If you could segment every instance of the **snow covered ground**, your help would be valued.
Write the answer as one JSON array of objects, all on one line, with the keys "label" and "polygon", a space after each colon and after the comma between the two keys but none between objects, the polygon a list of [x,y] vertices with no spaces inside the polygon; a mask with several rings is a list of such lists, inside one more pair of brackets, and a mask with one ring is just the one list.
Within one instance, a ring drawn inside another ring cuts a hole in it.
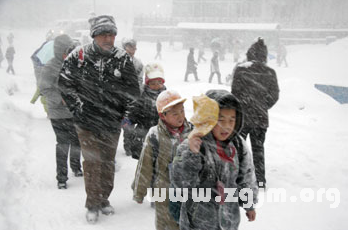
[{"label": "snow covered ground", "polygon": [[[281,91],[279,100],[275,107],[270,110],[270,124],[265,145],[266,151],[266,165],[269,190],[265,193],[261,192],[261,203],[257,211],[257,220],[249,224],[244,216],[239,229],[278,230],[326,230],[330,229],[343,230],[348,228],[347,214],[345,212],[348,208],[348,165],[348,104],[342,105],[314,88],[314,83],[348,86],[348,38],[327,45],[305,45],[288,47],[288,68],[276,66],[273,60],[268,64],[276,70]],[[115,177],[115,188],[110,198],[111,204],[116,208],[116,214],[112,216],[101,216],[97,225],[90,226],[85,220],[85,195],[83,179],[70,176],[67,190],[58,190],[56,186],[55,173],[55,135],[39,101],[34,105],[29,103],[36,87],[30,55],[43,42],[45,31],[23,31],[14,31],[16,55],[14,65],[16,72],[15,76],[6,73],[7,62],[3,61],[0,71],[0,146],[2,159],[0,163],[0,230],[7,230],[78,230],[99,229],[139,230],[154,229],[154,211],[147,202],[140,206],[132,200],[132,191],[130,186],[133,179],[137,161],[125,156],[121,138],[116,158],[118,170]],[[192,115],[192,96],[201,94],[212,88],[221,88],[230,90],[230,86],[222,85],[208,83],[209,61],[198,66],[198,74],[201,81],[196,83],[191,75],[189,84],[183,82],[188,50],[182,50],[180,44],[176,43],[174,47],[164,46],[162,63],[164,67],[167,88],[176,90],[189,99],[185,104],[187,119]],[[145,64],[152,61],[155,55],[155,44],[139,42],[137,55]],[[283,188],[286,192],[286,200],[282,202],[266,197],[273,194],[272,188]],[[233,67],[231,53],[224,62],[220,62],[223,77],[230,73]],[[3,35],[2,51],[6,51],[7,43]],[[307,199],[314,198],[309,202],[301,201],[300,195]],[[205,56],[210,59],[212,54],[207,51]],[[5,35],[8,31],[1,30],[1,34]],[[321,197],[323,202],[317,202]]]}]

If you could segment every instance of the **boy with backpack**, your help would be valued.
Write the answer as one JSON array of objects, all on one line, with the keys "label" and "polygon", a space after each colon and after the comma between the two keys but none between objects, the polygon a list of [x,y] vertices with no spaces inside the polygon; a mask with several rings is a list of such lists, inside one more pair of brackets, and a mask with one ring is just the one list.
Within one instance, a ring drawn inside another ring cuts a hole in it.
[{"label": "boy with backpack", "polygon": [[[133,199],[137,202],[141,204],[147,193],[147,189],[152,187],[157,188],[161,191],[161,188],[166,188],[165,201],[161,202],[155,202],[156,218],[156,230],[167,230],[179,229],[179,226],[169,212],[168,204],[169,206],[169,189],[170,183],[168,166],[172,161],[177,146],[187,135],[191,130],[190,124],[186,121],[184,108],[183,104],[186,99],[181,97],[177,92],[170,90],[166,90],[159,95],[156,101],[157,110],[160,118],[157,126],[152,127],[147,134],[144,142],[135,177],[135,183]],[[160,194],[162,197],[164,194]]]},{"label": "boy with backpack", "polygon": [[[256,203],[258,190],[251,153],[247,148],[246,142],[239,135],[243,122],[243,117],[241,107],[238,101],[232,94],[225,90],[209,90],[206,94],[199,97],[194,98],[194,106],[195,113],[191,120],[195,127],[186,140],[178,146],[177,153],[172,164],[172,171],[171,176],[173,185],[178,188],[189,188],[188,200],[181,204],[181,208],[179,224],[181,230],[191,230],[195,229],[206,230],[219,230],[224,229],[237,230],[240,222],[240,218],[239,207],[242,200],[248,206],[244,206],[249,221],[254,221],[256,216],[253,206]],[[195,202],[192,198],[192,188],[201,188],[210,189],[211,195],[208,202]],[[247,195],[248,199],[237,199],[240,190],[248,189]],[[231,203],[230,196],[227,201],[226,193],[232,189],[233,193],[228,195],[236,198]]]}]

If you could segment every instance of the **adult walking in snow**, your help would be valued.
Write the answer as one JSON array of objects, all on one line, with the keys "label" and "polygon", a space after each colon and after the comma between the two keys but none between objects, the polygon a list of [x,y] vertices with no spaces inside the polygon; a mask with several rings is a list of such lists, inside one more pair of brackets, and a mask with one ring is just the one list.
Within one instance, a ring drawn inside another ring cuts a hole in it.
[{"label": "adult walking in snow", "polygon": [[87,197],[85,206],[88,210],[86,214],[86,218],[89,223],[96,223],[99,215],[99,211],[106,215],[114,214],[114,210],[108,199],[114,186],[115,162],[115,158],[121,127],[121,122],[125,112],[127,104],[132,100],[138,98],[140,91],[137,76],[131,58],[125,51],[114,46],[115,38],[117,34],[117,29],[115,21],[112,16],[102,15],[89,19],[90,26],[90,34],[93,39],[92,43],[75,49],[64,61],[60,76],[59,85],[62,91],[62,96],[69,108],[73,112],[75,122],[84,160],[83,167]]},{"label": "adult walking in snow", "polygon": [[77,134],[74,126],[72,113],[71,113],[66,105],[63,101],[58,85],[59,74],[64,60],[74,47],[72,39],[67,35],[60,35],[54,39],[54,57],[43,67],[38,84],[41,94],[45,96],[48,110],[48,117],[50,120],[56,136],[56,167],[58,186],[59,189],[66,189],[67,187],[66,181],[68,180],[68,167],[67,162],[70,148],[70,166],[76,177],[80,177],[83,176],[81,169],[81,165],[80,161],[81,151]]},{"label": "adult walking in snow", "polygon": [[[142,93],[143,83],[143,75],[144,73],[143,68],[144,70],[143,64],[140,60],[135,57],[134,56],[137,49],[137,44],[136,40],[128,38],[124,38],[122,41],[122,46],[125,51],[129,54],[133,63],[138,79],[140,90]],[[130,124],[129,120],[126,118],[124,118],[122,123],[124,144],[123,144],[126,155],[128,156],[132,155],[131,148],[131,140],[134,127],[134,125]]]},{"label": "adult walking in snow", "polygon": [[187,66],[185,76],[185,82],[189,81],[188,80],[188,76],[189,74],[193,74],[195,78],[196,81],[199,81],[197,74],[197,63],[194,58],[194,48],[190,48],[189,51],[189,53],[187,57]]},{"label": "adult walking in snow", "polygon": [[221,75],[219,65],[219,61],[218,56],[219,58],[219,52],[217,51],[215,51],[212,58],[211,59],[210,68],[210,72],[209,83],[213,82],[212,81],[213,76],[216,74],[218,78],[218,83],[221,84],[222,84],[221,79]]},{"label": "adult walking in snow", "polygon": [[8,63],[8,67],[6,71],[8,73],[12,72],[13,75],[15,75],[15,72],[13,67],[13,63],[14,59],[15,51],[14,47],[12,43],[10,43],[10,44],[6,51],[5,56],[6,59]]},{"label": "adult walking in snow", "polygon": [[233,76],[232,92],[240,101],[243,107],[245,115],[245,122],[241,134],[245,140],[249,135],[251,143],[256,175],[259,187],[266,187],[264,150],[264,143],[268,126],[269,126],[268,110],[273,107],[278,100],[279,96],[279,88],[277,80],[276,72],[266,64],[267,60],[268,51],[263,39],[259,38],[247,51],[247,61],[236,66]]},{"label": "adult walking in snow", "polygon": [[160,61],[162,58],[161,52],[162,50],[162,45],[159,39],[158,38],[156,45],[156,53],[157,51],[155,58],[154,57],[155,61],[158,57]]}]

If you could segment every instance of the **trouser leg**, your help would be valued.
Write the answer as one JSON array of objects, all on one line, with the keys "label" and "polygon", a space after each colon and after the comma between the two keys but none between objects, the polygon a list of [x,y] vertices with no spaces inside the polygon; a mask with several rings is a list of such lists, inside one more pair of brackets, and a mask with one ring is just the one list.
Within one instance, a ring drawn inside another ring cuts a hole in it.
[{"label": "trouser leg", "polygon": [[51,119],[51,123],[56,136],[56,170],[57,174],[56,179],[60,182],[66,182],[68,179],[68,175],[67,177],[68,172],[67,159],[68,159],[69,147],[70,144],[68,140],[69,140],[65,119]]},{"label": "trouser leg", "polygon": [[82,154],[84,159],[83,162],[84,179],[85,183],[85,189],[87,196],[86,200],[85,207],[89,209],[97,209],[101,208],[102,196],[102,189],[100,185],[101,183],[101,158],[99,148],[99,141],[95,134],[89,131],[81,129],[77,125],[76,130],[78,134],[81,146]]},{"label": "trouser leg", "polygon": [[114,186],[115,164],[115,159],[117,148],[120,133],[108,133],[106,134],[102,134],[101,138],[102,142],[100,142],[101,158],[102,163],[101,166],[101,173],[102,181],[101,179],[102,197],[102,201],[101,206],[104,207],[108,205],[109,205],[109,203],[108,199],[112,191]]},{"label": "trouser leg", "polygon": [[68,179],[68,174],[67,161],[68,157],[69,145],[67,144],[57,143],[56,146],[56,171],[57,175],[56,177],[57,181],[62,182],[66,182]]},{"label": "trouser leg", "polygon": [[221,73],[219,72],[215,72],[217,73],[218,81],[219,84],[222,84],[221,79]]},{"label": "trouser leg", "polygon": [[155,202],[155,210],[156,214],[155,218],[156,230],[179,230],[179,226],[175,221],[169,212],[169,202],[167,198],[164,202]]},{"label": "trouser leg", "polygon": [[255,170],[257,181],[260,182],[266,183],[265,172],[265,166],[264,147],[264,143],[267,129],[263,128],[253,128],[251,132],[250,133],[250,138],[252,149],[254,165],[255,165]]},{"label": "trouser leg", "polygon": [[214,77],[214,73],[213,71],[210,75],[209,79],[209,83],[213,82],[212,81],[213,75]]}]

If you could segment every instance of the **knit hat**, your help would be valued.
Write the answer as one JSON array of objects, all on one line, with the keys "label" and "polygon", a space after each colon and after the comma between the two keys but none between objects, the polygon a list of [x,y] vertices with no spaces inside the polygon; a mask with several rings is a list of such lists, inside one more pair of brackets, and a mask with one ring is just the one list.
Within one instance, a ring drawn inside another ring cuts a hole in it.
[{"label": "knit hat", "polygon": [[93,38],[98,35],[105,33],[111,33],[117,35],[117,28],[113,16],[105,15],[99,15],[101,16],[94,17],[89,19],[90,27],[90,34],[92,38]]},{"label": "knit hat", "polygon": [[165,90],[159,94],[156,101],[156,105],[158,113],[162,113],[166,111],[169,108],[180,103],[182,103],[186,101],[186,98],[182,98],[176,91],[172,90]]},{"label": "knit hat", "polygon": [[135,39],[129,38],[123,38],[122,41],[122,45],[123,49],[126,49],[126,46],[136,47],[137,43]]},{"label": "knit hat", "polygon": [[267,47],[264,43],[264,39],[262,37],[258,37],[256,42],[252,44],[250,48],[248,50],[246,55],[248,61],[254,61],[267,62],[267,58],[268,52]]},{"label": "knit hat", "polygon": [[164,84],[165,80],[164,75],[164,71],[161,65],[157,63],[150,63],[145,66],[145,84],[148,85],[149,81],[152,80],[162,80]]},{"label": "knit hat", "polygon": [[189,135],[189,137],[198,133],[202,134],[204,136],[207,134],[214,128],[218,121],[219,117],[219,107],[218,103],[214,100],[202,94],[202,95],[193,97],[194,114],[190,120],[191,122],[194,126],[194,128]]}]

